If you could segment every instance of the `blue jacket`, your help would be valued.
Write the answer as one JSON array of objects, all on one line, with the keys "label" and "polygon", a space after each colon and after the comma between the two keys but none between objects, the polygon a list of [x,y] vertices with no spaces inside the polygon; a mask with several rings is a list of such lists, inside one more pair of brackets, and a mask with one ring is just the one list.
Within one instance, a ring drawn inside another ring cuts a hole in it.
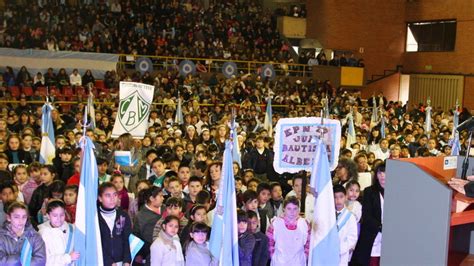
[{"label": "blue jacket", "polygon": [[37,233],[29,222],[26,224],[23,236],[17,237],[10,229],[10,223],[6,221],[0,230],[0,265],[5,266],[20,266],[20,256],[21,252],[25,239],[28,239],[31,245],[32,249],[32,255],[31,266],[42,266],[46,264],[46,256],[45,245],[43,240],[39,234]]}]

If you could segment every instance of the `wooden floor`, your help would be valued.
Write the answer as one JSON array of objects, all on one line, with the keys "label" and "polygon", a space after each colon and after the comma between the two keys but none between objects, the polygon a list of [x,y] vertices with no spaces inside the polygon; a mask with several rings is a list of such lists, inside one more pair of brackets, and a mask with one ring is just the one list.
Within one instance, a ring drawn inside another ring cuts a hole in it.
[{"label": "wooden floor", "polygon": [[448,262],[448,266],[459,266],[457,265],[464,266],[473,266],[474,264],[474,255],[470,254],[461,253],[455,252],[450,252],[449,255]]}]

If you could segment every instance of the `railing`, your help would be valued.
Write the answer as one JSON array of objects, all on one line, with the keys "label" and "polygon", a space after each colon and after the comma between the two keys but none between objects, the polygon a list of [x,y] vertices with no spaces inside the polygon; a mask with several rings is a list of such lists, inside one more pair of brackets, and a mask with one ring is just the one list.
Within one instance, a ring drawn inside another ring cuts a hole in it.
[{"label": "railing", "polygon": [[196,73],[222,73],[222,67],[224,63],[229,62],[235,63],[239,74],[260,74],[264,65],[272,65],[276,76],[283,76],[287,75],[292,76],[308,77],[312,75],[311,65],[277,62],[246,61],[242,60],[224,59],[202,58],[171,57],[163,56],[134,55],[119,54],[118,69],[126,70],[129,69],[135,69],[136,60],[140,58],[148,58],[152,61],[153,67],[153,71],[179,71],[179,63],[184,60],[192,61],[196,66]]}]

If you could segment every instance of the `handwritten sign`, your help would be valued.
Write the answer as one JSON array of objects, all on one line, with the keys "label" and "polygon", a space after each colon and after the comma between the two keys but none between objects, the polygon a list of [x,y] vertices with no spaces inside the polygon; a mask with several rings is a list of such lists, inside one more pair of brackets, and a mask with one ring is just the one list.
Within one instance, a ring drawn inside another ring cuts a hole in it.
[{"label": "handwritten sign", "polygon": [[327,149],[331,171],[337,167],[340,147],[341,129],[341,125],[339,120],[324,119],[324,125],[321,124],[321,118],[313,117],[302,117],[300,118],[288,118],[280,119],[277,124],[276,129],[274,149],[275,156],[273,162],[275,171],[282,173],[286,172],[293,173],[303,170],[311,170],[317,147],[316,140],[321,137]]}]

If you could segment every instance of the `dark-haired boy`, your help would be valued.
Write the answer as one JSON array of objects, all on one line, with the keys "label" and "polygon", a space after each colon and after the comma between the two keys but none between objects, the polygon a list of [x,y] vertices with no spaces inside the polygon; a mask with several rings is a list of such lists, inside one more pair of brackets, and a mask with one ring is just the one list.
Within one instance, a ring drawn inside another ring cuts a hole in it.
[{"label": "dark-haired boy", "polygon": [[346,192],[345,188],[341,185],[335,185],[333,188],[334,198],[336,213],[336,221],[338,230],[340,245],[340,265],[347,265],[349,261],[351,254],[355,247],[357,242],[358,236],[357,222],[355,216],[345,207],[346,197]]},{"label": "dark-haired boy", "polygon": [[248,219],[248,231],[254,236],[255,240],[255,246],[253,250],[252,261],[252,265],[267,265],[270,258],[269,251],[269,242],[268,238],[265,234],[258,230],[257,230],[259,222],[257,213],[251,210],[247,211]]}]

